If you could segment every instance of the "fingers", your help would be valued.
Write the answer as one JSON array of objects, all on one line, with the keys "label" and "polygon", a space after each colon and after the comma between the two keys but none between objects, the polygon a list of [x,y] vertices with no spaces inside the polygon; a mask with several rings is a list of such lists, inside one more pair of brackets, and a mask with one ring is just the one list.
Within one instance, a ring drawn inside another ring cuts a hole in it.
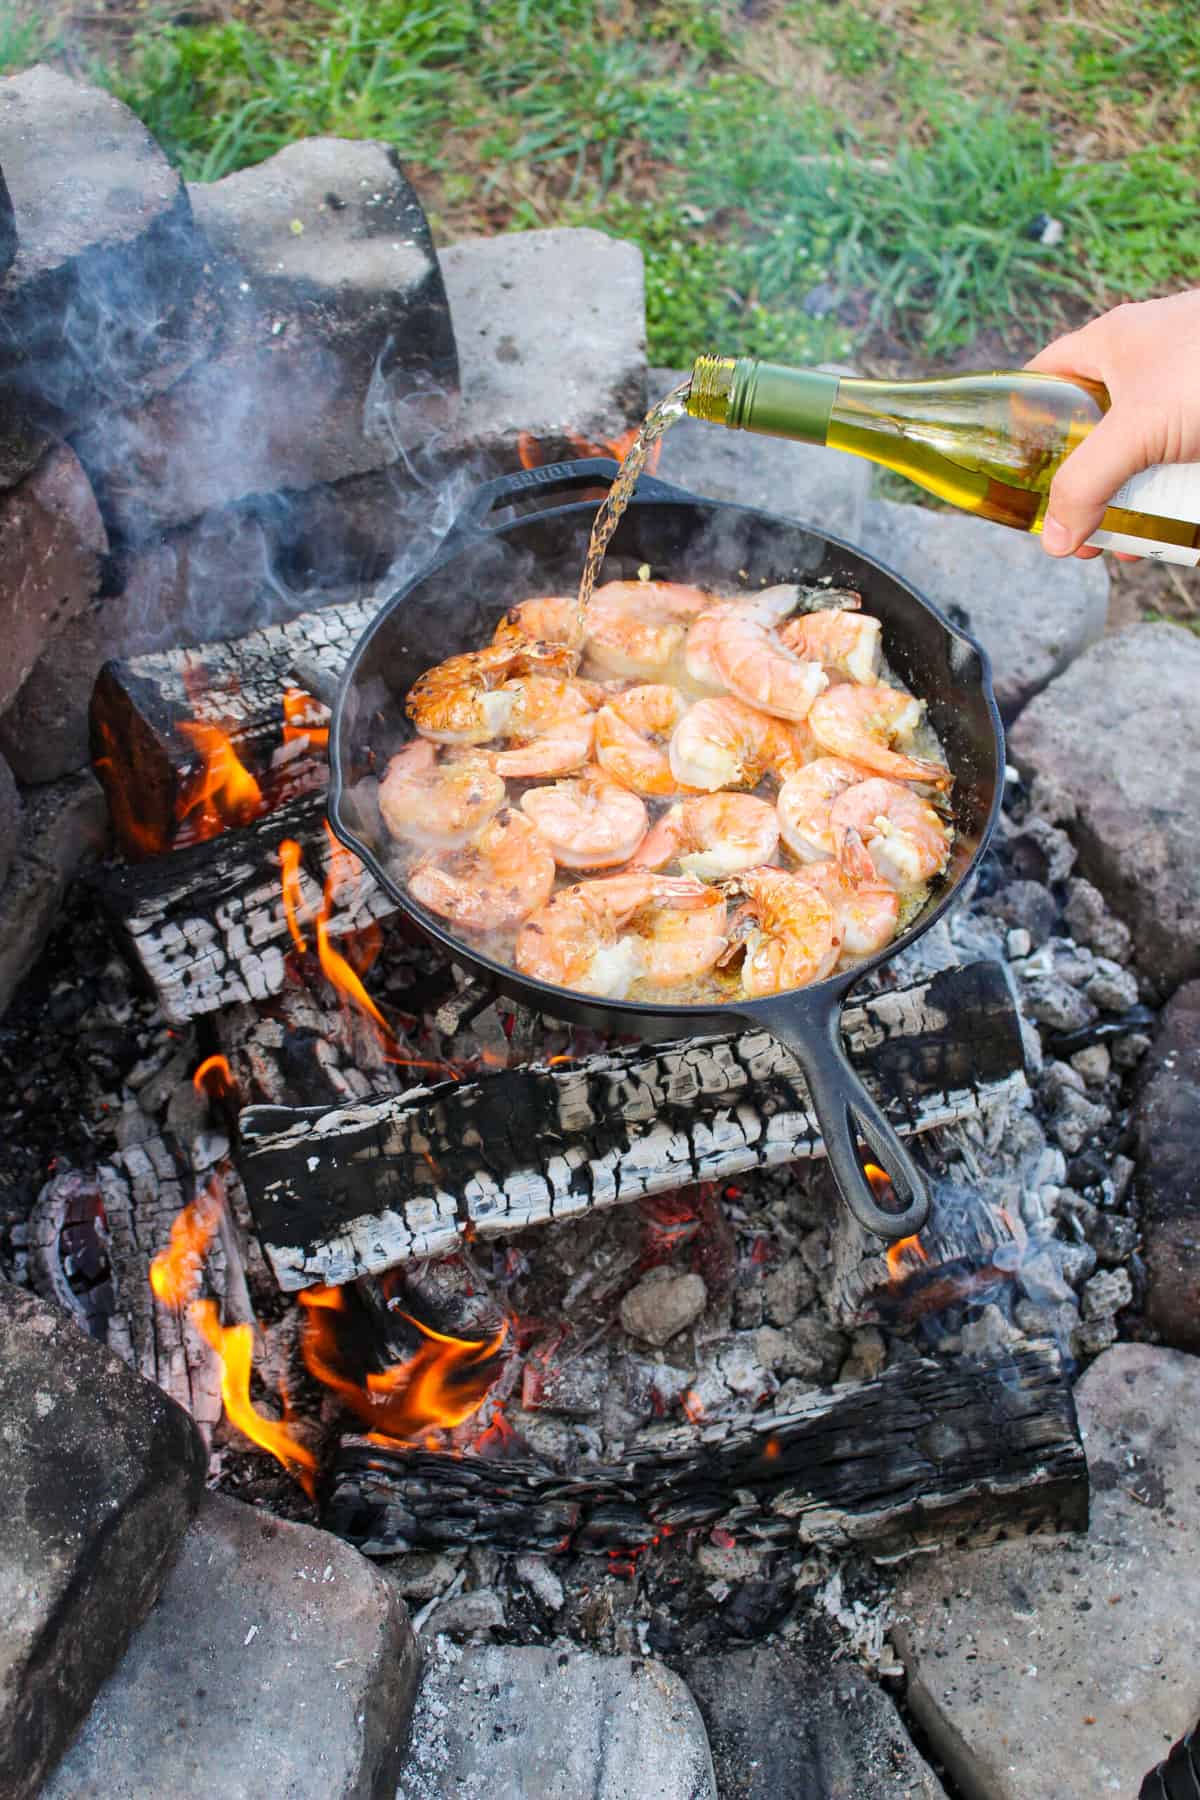
[{"label": "fingers", "polygon": [[1042,532],[1043,546],[1053,556],[1071,555],[1098,526],[1109,502],[1127,478],[1147,465],[1136,430],[1131,429],[1123,413],[1115,410],[1104,415],[1078,447],[1068,455],[1052,482]]},{"label": "fingers", "polygon": [[1065,334],[1052,342],[1024,366],[1028,372],[1064,376],[1078,375],[1101,382],[1104,378],[1096,334],[1091,325],[1081,330]]}]

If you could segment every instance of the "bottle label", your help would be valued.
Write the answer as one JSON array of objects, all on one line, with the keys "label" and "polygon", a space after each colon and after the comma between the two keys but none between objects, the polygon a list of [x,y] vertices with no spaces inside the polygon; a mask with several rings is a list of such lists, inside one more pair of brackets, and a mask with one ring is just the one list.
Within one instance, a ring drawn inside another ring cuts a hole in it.
[{"label": "bottle label", "polygon": [[[1200,525],[1200,463],[1153,466],[1128,479],[1109,503],[1113,508]],[[1200,567],[1200,548],[1145,539],[1134,535],[1099,529],[1086,540],[1089,545],[1166,562]]]}]

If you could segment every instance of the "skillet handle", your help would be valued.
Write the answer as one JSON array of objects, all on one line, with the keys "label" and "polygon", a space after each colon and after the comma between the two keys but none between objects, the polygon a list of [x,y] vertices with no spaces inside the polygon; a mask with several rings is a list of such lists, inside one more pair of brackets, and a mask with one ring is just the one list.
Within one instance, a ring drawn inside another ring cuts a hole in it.
[{"label": "skillet handle", "polygon": [[[547,509],[570,501],[576,489],[612,484],[619,466],[612,458],[593,457],[514,471],[491,480],[474,490],[453,522],[439,550],[439,558],[449,549],[458,550],[464,543],[486,534],[488,519],[495,510],[516,499],[540,498]],[[634,499],[694,501],[695,495],[645,473],[638,480]]]},{"label": "skillet handle", "polygon": [[[890,1242],[917,1234],[927,1219],[930,1201],[924,1177],[846,1057],[840,1033],[840,993],[824,1000],[820,1013],[797,1007],[795,996],[754,1007],[754,1022],[763,1024],[792,1050],[803,1068],[833,1176],[844,1201],[864,1229]],[[872,1157],[887,1175],[904,1209],[890,1212],[879,1205],[860,1158],[856,1137],[862,1136]]]}]

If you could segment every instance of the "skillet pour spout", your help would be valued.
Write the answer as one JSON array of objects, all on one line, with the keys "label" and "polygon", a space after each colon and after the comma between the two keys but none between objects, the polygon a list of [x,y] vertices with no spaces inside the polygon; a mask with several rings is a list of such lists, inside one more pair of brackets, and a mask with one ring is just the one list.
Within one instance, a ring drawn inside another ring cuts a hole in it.
[{"label": "skillet pour spout", "polygon": [[[863,1228],[888,1242],[916,1234],[928,1214],[928,1193],[920,1169],[846,1059],[838,1024],[848,989],[919,938],[952,904],[982,858],[1000,810],[1004,761],[1002,731],[985,651],[904,580],[862,551],[804,524],[756,509],[703,499],[644,475],[611,542],[605,576],[630,580],[647,564],[656,578],[741,591],[791,582],[856,589],[866,610],[881,618],[886,659],[899,680],[922,699],[955,778],[951,794],[955,838],[946,875],[919,915],[881,952],[815,986],[719,1008],[602,1000],[527,978],[454,933],[409,895],[397,871],[374,793],[377,776],[411,734],[404,705],[409,688],[430,665],[486,642],[506,609],[532,595],[575,591],[583,564],[598,492],[612,482],[618,466],[606,458],[517,471],[478,488],[428,565],[387,600],[366,630],[342,675],[331,725],[329,819],[339,838],[362,859],[408,919],[460,965],[534,1010],[609,1032],[662,1041],[725,1032],[736,1019],[755,1023],[786,1043],[804,1069],[836,1187]],[[864,1154],[887,1174],[899,1210],[883,1207],[863,1167]],[[971,1019],[947,1020],[948,1030],[970,1033]]]}]

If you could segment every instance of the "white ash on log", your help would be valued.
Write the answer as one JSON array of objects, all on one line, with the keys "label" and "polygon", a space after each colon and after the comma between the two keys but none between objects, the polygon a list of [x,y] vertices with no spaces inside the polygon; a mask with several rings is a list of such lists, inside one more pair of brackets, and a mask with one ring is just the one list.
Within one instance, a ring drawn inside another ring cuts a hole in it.
[{"label": "white ash on log", "polygon": [[418,1547],[485,1542],[504,1549],[596,1551],[644,1546],[666,1533],[714,1526],[761,1543],[862,1549],[883,1560],[951,1543],[981,1543],[1037,1531],[1084,1530],[1088,1520],[1087,1468],[1069,1387],[1055,1346],[1039,1341],[994,1358],[903,1362],[874,1380],[814,1393],[789,1413],[701,1428],[679,1427],[615,1466],[586,1465],[566,1475],[528,1457],[495,1459],[343,1438],[323,1510],[323,1523],[370,1555],[388,1555]]},{"label": "white ash on log", "polygon": [[[165,850],[188,841],[178,824],[180,795],[201,765],[197,747],[179,728],[186,721],[214,726],[226,733],[240,760],[255,774],[273,805],[325,787],[329,773],[323,733],[314,745],[299,737],[285,743],[282,696],[297,683],[297,668],[315,668],[334,681],[381,603],[368,597],[315,610],[233,640],[204,643],[192,649],[173,649],[104,664],[90,703],[92,750],[120,836],[129,797],[135,798],[137,837],[128,834],[122,846],[130,856],[140,856],[147,837]],[[301,722],[322,726],[328,723],[318,705]]]},{"label": "white ash on log", "polygon": [[[784,1044],[760,1029],[726,1037],[617,1049],[570,1065],[528,1066],[363,1103],[327,1108],[249,1107],[240,1114],[239,1166],[265,1253],[283,1289],[339,1283],[418,1258],[451,1254],[469,1236],[506,1234],[643,1196],[823,1154],[800,1066]],[[850,1055],[903,1135],[943,1125],[1024,1087],[1019,1023],[1004,970],[990,962],[941,971],[919,986],[868,995],[846,1009],[843,1024]]]},{"label": "white ash on log", "polygon": [[[147,863],[108,869],[95,878],[95,890],[171,1021],[178,1023],[236,1003],[263,999],[279,991],[285,979],[284,959],[291,942],[281,883],[278,845],[287,838],[302,846],[300,924],[309,927],[319,909],[331,858],[322,797],[310,794],[247,826]],[[394,914],[395,906],[365,869],[337,889],[327,928],[331,937],[342,937]]]}]

